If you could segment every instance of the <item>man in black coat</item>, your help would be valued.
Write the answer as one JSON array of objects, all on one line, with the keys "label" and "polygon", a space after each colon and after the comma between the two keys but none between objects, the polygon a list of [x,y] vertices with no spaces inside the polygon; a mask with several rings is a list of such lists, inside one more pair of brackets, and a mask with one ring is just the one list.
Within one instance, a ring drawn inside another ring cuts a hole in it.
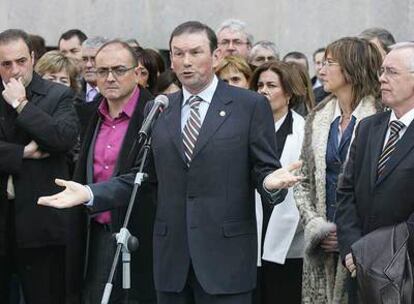
[{"label": "man in black coat", "polygon": [[0,34],[0,90],[2,94],[0,100],[0,302],[7,303],[8,283],[10,273],[16,270],[22,283],[24,295],[28,303],[62,303],[65,289],[65,253],[69,220],[67,213],[53,209],[41,207],[35,204],[39,196],[56,193],[60,190],[54,183],[55,176],[69,177],[69,168],[66,154],[76,142],[78,134],[78,123],[73,105],[74,94],[69,88],[44,80],[33,72],[33,54],[27,34],[20,30],[6,30]]},{"label": "man in black coat", "polygon": [[[102,181],[102,172],[113,168],[112,172],[104,173],[106,177],[116,176],[128,172],[134,165],[140,146],[136,144],[138,133],[144,119],[144,109],[148,101],[154,98],[145,88],[137,87],[137,80],[140,74],[134,51],[125,43],[116,40],[105,43],[96,53],[97,72],[97,85],[102,95],[100,99],[86,105],[93,107],[84,135],[74,176],[74,180],[81,183],[90,183]],[[140,303],[156,303],[152,274],[152,230],[155,213],[155,189],[152,183],[145,183],[141,188],[136,200],[131,219],[130,232],[139,239],[139,249],[131,254],[131,289],[129,293],[129,300],[136,300]],[[125,218],[126,206],[110,210],[110,220],[101,221],[98,216],[88,216],[88,245],[87,260],[85,266],[86,274],[84,298],[85,303],[100,303],[105,284],[108,278],[115,250],[115,241],[113,234],[119,232]],[[124,296],[120,289],[122,269],[118,268],[111,299],[111,303],[122,303]],[[83,231],[75,241],[82,240],[87,232]],[[127,198],[123,203],[129,203]]]},{"label": "man in black coat", "polygon": [[382,102],[392,110],[377,114],[361,121],[356,132],[355,138],[350,150],[349,158],[342,178],[339,183],[337,193],[338,205],[336,213],[336,221],[338,229],[338,237],[340,253],[349,271],[355,275],[355,267],[351,251],[351,245],[368,233],[382,227],[394,225],[406,221],[414,211],[414,198],[412,191],[414,180],[414,121],[414,43],[402,43],[394,46],[390,53],[385,57],[380,74]]}]

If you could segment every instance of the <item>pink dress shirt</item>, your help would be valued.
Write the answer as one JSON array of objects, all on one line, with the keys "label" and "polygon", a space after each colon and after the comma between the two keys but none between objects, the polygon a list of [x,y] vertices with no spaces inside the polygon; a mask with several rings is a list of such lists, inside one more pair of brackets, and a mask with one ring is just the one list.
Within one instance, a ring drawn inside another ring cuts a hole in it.
[{"label": "pink dress shirt", "polygon": [[[128,126],[138,101],[139,95],[139,88],[137,87],[129,100],[125,105],[118,117],[112,118],[109,113],[108,104],[105,98],[98,108],[102,121],[95,143],[93,168],[94,176],[94,183],[109,180],[113,174],[126,132],[127,132]],[[111,215],[110,210],[99,214],[93,219],[102,224],[107,224],[111,222]]]}]

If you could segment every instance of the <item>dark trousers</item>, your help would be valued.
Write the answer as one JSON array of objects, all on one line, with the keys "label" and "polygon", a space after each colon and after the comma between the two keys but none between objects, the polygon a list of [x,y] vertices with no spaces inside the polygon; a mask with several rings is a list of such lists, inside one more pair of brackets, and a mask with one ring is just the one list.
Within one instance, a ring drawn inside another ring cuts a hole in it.
[{"label": "dark trousers", "polygon": [[18,280],[21,284],[26,304],[63,304],[65,292],[65,277],[64,279],[65,268],[64,247],[54,246],[37,248],[17,249],[14,258],[15,264],[7,257],[1,257],[0,273],[0,303],[9,303],[11,275],[15,270],[17,274]]},{"label": "dark trousers", "polygon": [[9,303],[10,297],[10,287],[13,273],[17,275],[17,280],[13,280],[14,292],[14,301],[19,293],[17,285],[17,281],[21,284],[26,304],[63,304],[65,292],[65,246],[51,246],[35,248],[18,248],[16,244],[14,216],[14,202],[9,200],[9,204],[6,226],[6,233],[7,239],[4,253],[0,257],[0,303]]},{"label": "dark trousers", "polygon": [[212,295],[205,292],[196,277],[192,267],[190,267],[189,273],[187,279],[186,285],[182,291],[177,293],[171,292],[163,292],[157,291],[157,303],[160,304],[252,304],[252,292],[248,292],[239,294]]},{"label": "dark trousers", "polygon": [[[92,220],[90,228],[90,240],[87,269],[83,301],[86,304],[92,304],[101,303],[102,296],[104,291],[105,285],[107,283],[116,249],[116,242],[109,225],[103,225]],[[124,293],[122,289],[122,267],[118,266],[117,270],[114,277],[112,291],[110,301],[113,304],[124,303]]]},{"label": "dark trousers", "polygon": [[16,258],[17,267],[22,286],[26,304],[44,304],[48,303],[53,304],[64,303],[65,287],[65,248],[62,246],[52,246],[48,247],[23,249],[17,249]]},{"label": "dark trousers", "polygon": [[303,259],[286,259],[285,264],[283,265],[262,260],[262,266],[258,270],[258,281],[257,288],[255,292],[255,299],[254,303],[259,304],[273,304],[278,303],[301,304],[302,274]]}]

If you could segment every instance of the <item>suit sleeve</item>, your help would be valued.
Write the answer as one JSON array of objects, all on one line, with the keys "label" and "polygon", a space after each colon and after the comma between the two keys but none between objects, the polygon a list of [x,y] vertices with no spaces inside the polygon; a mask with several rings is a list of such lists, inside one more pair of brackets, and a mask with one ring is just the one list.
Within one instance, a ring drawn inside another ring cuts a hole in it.
[{"label": "suit sleeve", "polygon": [[250,158],[253,164],[252,173],[253,178],[256,183],[256,187],[263,198],[270,203],[275,204],[282,202],[287,194],[287,190],[283,189],[274,195],[264,189],[263,182],[266,176],[275,170],[279,169],[281,166],[276,154],[276,142],[274,133],[275,133],[272,114],[268,101],[265,97],[260,96],[255,104],[254,112],[252,117],[249,138],[249,146]]},{"label": "suit sleeve", "polygon": [[38,144],[42,151],[49,152],[65,152],[71,149],[76,143],[79,130],[79,126],[76,112],[73,104],[74,98],[74,94],[70,89],[62,91],[64,92],[62,93],[50,98],[58,98],[59,100],[52,114],[46,112],[38,106],[29,102],[25,106],[17,118],[16,124],[30,135],[31,138]]},{"label": "suit sleeve", "polygon": [[362,164],[357,164],[356,161],[357,148],[359,143],[360,131],[360,127],[363,122],[358,125],[355,135],[355,138],[351,146],[349,156],[342,175],[339,176],[337,192],[337,208],[335,217],[335,221],[337,225],[337,230],[340,254],[343,260],[347,254],[351,252],[351,245],[362,237],[361,223],[356,206],[354,182],[355,184],[355,167]]},{"label": "suit sleeve", "polygon": [[[94,197],[93,201],[93,205],[88,207],[90,213],[96,213],[108,210],[127,206],[129,202],[132,192],[136,175],[143,160],[143,155],[140,153],[143,143],[142,143],[136,147],[134,146],[138,144],[135,140],[130,157],[134,157],[138,155],[135,161],[130,162],[134,164],[130,171],[124,174],[112,178],[108,181],[89,185]],[[143,172],[148,173],[148,178],[139,188],[138,192],[145,191],[151,191],[155,193],[154,187],[157,183],[156,174],[152,157],[151,150],[149,150]],[[144,112],[146,117],[152,106],[152,101],[146,105]]]},{"label": "suit sleeve", "polygon": [[4,141],[0,140],[0,174],[12,174],[16,173],[20,170],[23,160],[23,156],[24,146],[22,145],[11,143]]}]

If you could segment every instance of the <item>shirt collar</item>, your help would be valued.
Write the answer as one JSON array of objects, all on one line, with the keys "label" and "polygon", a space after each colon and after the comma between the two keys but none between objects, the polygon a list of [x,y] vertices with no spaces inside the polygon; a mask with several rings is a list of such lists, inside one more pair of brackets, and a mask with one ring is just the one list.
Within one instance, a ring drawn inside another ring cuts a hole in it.
[{"label": "shirt collar", "polygon": [[[134,90],[134,91],[127,103],[124,106],[119,116],[117,117],[119,117],[123,114],[130,118],[132,117],[134,111],[139,98],[140,91],[138,85]],[[98,109],[99,113],[106,118],[113,120],[113,119],[115,119],[110,117],[109,112],[108,103],[106,98],[104,98]]]},{"label": "shirt collar", "polygon": [[397,120],[401,122],[407,127],[409,126],[414,119],[414,108],[412,109],[406,113],[399,119],[396,116],[394,112],[395,111],[391,111],[391,113],[389,123],[393,121]]},{"label": "shirt collar", "polygon": [[287,113],[276,122],[275,122],[274,126],[275,124],[275,128],[276,132],[277,132],[285,120],[289,112],[289,110]]},{"label": "shirt collar", "polygon": [[96,85],[95,87],[90,85],[89,83],[86,83],[86,89],[87,95],[90,91],[95,90],[97,92],[99,92],[99,89]]},{"label": "shirt collar", "polygon": [[[335,99],[336,102],[334,115],[331,122],[333,122],[339,117],[340,117],[340,121],[338,122],[341,122],[342,118],[341,119],[342,113],[339,104],[339,103],[338,99]],[[356,117],[355,114],[356,113],[357,113],[362,105],[362,102],[360,102],[354,110],[351,115],[351,117]]]},{"label": "shirt collar", "polygon": [[[196,95],[203,99],[204,102],[211,103],[213,96],[216,90],[218,84],[218,80],[216,76],[214,75],[212,80],[210,84],[202,91]],[[194,95],[189,92],[183,87],[183,99],[182,106],[184,106],[186,101],[188,100],[188,98]]]}]

